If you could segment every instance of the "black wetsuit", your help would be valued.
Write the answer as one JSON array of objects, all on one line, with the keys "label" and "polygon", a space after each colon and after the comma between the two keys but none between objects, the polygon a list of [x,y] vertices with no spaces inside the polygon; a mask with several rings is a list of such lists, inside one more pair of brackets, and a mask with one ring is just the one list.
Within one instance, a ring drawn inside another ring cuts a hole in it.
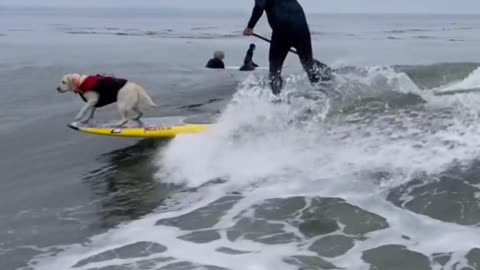
[{"label": "black wetsuit", "polygon": [[211,58],[206,65],[206,68],[217,69],[223,69],[225,68],[224,64],[222,60],[217,58]]},{"label": "black wetsuit", "polygon": [[248,27],[253,29],[265,10],[270,25],[272,29],[272,34],[269,54],[270,70],[270,85],[274,94],[280,93],[283,85],[283,81],[281,77],[281,72],[284,61],[291,47],[295,48],[298,54],[303,67],[307,73],[311,83],[319,82],[320,78],[320,72],[314,61],[313,57],[310,32],[303,9],[297,0],[255,0],[255,5],[250,19],[248,23]]},{"label": "black wetsuit", "polygon": [[253,53],[255,48],[256,47],[251,45],[249,49],[247,51],[246,55],[244,59],[244,63],[242,67],[240,67],[239,71],[251,71],[255,69],[255,68],[259,66],[253,62]]}]

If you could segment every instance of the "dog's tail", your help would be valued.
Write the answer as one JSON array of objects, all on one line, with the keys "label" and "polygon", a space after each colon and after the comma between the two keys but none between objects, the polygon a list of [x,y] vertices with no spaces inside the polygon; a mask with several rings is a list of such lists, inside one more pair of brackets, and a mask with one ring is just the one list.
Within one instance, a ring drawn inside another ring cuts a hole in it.
[{"label": "dog's tail", "polygon": [[143,88],[139,86],[137,86],[137,91],[140,103],[141,104],[147,107],[154,108],[158,108],[158,105],[153,102],[153,101]]}]

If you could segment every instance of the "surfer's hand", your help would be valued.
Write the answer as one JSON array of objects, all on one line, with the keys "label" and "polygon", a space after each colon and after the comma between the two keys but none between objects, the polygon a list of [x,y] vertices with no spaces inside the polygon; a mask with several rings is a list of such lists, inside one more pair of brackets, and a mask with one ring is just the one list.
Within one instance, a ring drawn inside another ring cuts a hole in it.
[{"label": "surfer's hand", "polygon": [[248,28],[248,27],[244,29],[243,34],[245,36],[251,36],[253,34],[253,30],[252,28]]}]

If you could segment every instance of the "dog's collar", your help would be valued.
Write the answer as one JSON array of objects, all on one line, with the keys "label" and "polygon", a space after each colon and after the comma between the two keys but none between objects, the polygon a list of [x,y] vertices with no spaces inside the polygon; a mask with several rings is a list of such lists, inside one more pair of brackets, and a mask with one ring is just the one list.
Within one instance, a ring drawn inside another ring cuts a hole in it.
[{"label": "dog's collar", "polygon": [[74,87],[74,93],[79,94],[81,93],[80,87],[81,85],[80,80],[79,78],[75,78],[73,81]]}]

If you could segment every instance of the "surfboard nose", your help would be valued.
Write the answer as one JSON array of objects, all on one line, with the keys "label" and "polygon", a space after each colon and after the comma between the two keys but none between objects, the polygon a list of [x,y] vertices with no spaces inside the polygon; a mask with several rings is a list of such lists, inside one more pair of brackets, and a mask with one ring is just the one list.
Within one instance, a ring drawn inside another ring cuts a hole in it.
[{"label": "surfboard nose", "polygon": [[67,127],[74,129],[75,130],[79,130],[79,127],[72,123],[66,125],[69,126]]}]

